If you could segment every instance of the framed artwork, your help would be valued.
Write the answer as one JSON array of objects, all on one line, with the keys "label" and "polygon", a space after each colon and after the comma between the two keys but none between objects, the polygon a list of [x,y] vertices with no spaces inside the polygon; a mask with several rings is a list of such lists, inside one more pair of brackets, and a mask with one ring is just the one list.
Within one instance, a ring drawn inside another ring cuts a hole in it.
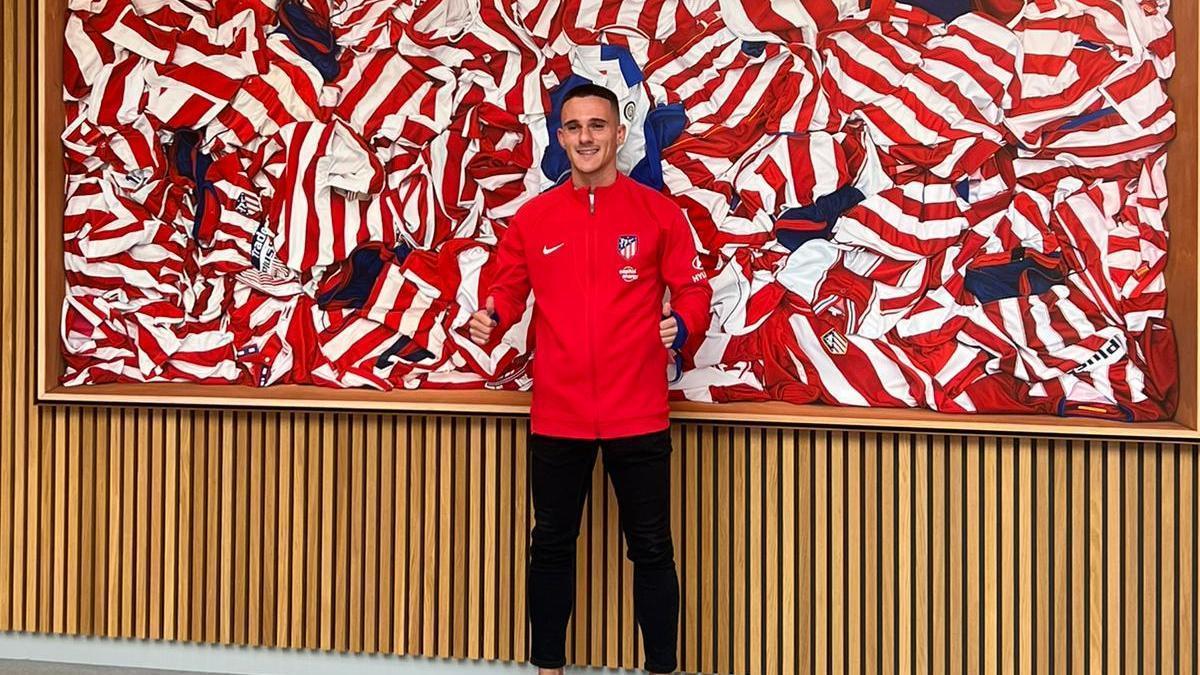
[{"label": "framed artwork", "polygon": [[486,347],[472,343],[465,327],[497,275],[494,251],[520,207],[569,178],[569,163],[556,138],[562,99],[572,87],[591,81],[615,92],[628,137],[617,158],[622,173],[672,198],[687,218],[699,253],[695,265],[714,290],[709,324],[690,350],[663,355],[675,417],[724,421],[1200,439],[1197,411],[1196,8],[1159,2],[818,0],[752,1],[368,0],[112,0],[77,4],[43,0],[40,26],[39,401],[97,404],[280,407],[509,414],[527,413],[536,351],[531,298],[523,319]]}]

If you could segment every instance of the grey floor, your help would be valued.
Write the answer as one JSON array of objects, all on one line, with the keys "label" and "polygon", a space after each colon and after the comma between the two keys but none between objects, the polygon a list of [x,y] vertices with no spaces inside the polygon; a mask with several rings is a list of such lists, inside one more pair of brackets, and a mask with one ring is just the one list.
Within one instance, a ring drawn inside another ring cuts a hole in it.
[{"label": "grey floor", "polygon": [[0,659],[0,675],[198,675],[194,673],[185,673],[181,671],[131,668],[109,667],[15,660]]}]

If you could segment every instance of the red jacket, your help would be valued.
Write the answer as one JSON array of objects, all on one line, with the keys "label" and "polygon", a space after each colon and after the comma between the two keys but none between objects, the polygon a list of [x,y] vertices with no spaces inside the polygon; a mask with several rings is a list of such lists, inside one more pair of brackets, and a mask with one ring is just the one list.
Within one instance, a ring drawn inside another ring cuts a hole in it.
[{"label": "red jacket", "polygon": [[621,174],[611,186],[577,189],[570,180],[532,199],[517,212],[499,244],[495,280],[488,291],[494,298],[498,327],[493,331],[494,340],[523,316],[531,289],[534,297],[532,328],[534,343],[531,425],[533,433],[570,438],[610,438],[657,432],[670,426],[666,369],[670,356],[658,333],[665,287],[670,289],[672,310],[686,332],[686,342],[675,341],[683,350],[694,350],[707,330],[712,292],[698,256],[691,230],[680,208],[665,196]]}]

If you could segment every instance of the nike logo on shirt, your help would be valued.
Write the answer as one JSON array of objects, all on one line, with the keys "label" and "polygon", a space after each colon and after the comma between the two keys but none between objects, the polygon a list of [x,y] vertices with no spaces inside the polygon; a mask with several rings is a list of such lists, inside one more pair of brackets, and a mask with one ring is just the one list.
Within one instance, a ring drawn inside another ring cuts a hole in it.
[{"label": "nike logo on shirt", "polygon": [[548,255],[554,252],[563,246],[565,242],[557,245],[553,247],[549,247],[543,246],[543,254]]}]

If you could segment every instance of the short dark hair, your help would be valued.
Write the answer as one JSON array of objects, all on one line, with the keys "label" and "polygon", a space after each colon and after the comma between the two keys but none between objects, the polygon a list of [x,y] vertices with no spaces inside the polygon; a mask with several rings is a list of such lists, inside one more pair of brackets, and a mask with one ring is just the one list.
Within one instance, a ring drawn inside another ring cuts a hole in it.
[{"label": "short dark hair", "polygon": [[618,99],[614,92],[603,86],[592,83],[586,83],[574,87],[569,90],[562,102],[565,107],[567,101],[577,98],[592,96],[598,97],[609,101],[618,119],[620,119]]}]

